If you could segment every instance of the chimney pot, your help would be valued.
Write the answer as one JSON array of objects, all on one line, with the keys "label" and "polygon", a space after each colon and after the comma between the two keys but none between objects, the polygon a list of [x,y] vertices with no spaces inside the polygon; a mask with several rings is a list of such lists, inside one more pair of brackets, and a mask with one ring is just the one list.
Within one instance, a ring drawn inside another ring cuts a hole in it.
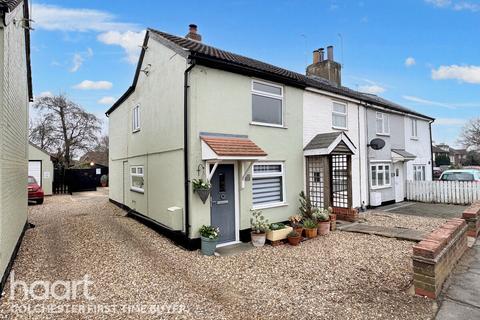
[{"label": "chimney pot", "polygon": [[197,25],[195,24],[190,24],[189,27],[189,31],[187,35],[184,37],[186,38],[201,42],[202,40],[202,39],[201,35],[197,33]]},{"label": "chimney pot", "polygon": [[321,61],[320,58],[320,54],[319,50],[314,50],[313,53],[313,64],[319,63]]},{"label": "chimney pot", "polygon": [[328,46],[327,49],[327,59],[331,61],[334,61],[333,52],[333,46]]},{"label": "chimney pot", "polygon": [[320,62],[323,61],[324,61],[324,48],[319,48],[318,50],[320,54]]}]

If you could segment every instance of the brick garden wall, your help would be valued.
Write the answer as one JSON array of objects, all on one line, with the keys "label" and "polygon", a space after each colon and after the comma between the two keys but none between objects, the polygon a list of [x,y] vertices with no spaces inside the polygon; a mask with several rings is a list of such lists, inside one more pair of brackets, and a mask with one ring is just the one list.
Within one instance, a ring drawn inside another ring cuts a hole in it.
[{"label": "brick garden wall", "polygon": [[424,296],[435,299],[440,292],[443,284],[467,248],[467,225],[465,220],[456,218],[447,221],[444,225],[430,233],[424,240],[413,246],[413,266],[415,293]]},{"label": "brick garden wall", "polygon": [[341,220],[353,222],[358,220],[358,212],[355,208],[350,208],[332,207],[332,213],[336,215],[336,220]]},{"label": "brick garden wall", "polygon": [[467,234],[468,236],[476,238],[479,234],[480,230],[480,202],[476,202],[471,206],[464,211],[462,215],[462,217],[466,222],[468,226]]}]

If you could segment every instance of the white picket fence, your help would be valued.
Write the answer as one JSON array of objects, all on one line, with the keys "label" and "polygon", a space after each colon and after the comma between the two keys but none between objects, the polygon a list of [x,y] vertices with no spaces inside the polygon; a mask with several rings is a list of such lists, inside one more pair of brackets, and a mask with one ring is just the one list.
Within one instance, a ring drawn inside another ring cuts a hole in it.
[{"label": "white picket fence", "polygon": [[444,181],[407,181],[407,200],[423,202],[443,203],[450,204],[470,204],[476,201],[480,200],[480,183],[476,182]]}]

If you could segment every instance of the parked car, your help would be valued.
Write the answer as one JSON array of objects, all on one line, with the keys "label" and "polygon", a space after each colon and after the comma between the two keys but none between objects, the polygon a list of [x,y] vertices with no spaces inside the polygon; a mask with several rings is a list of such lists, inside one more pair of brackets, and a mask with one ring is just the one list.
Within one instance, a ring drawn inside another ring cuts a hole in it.
[{"label": "parked car", "polygon": [[37,203],[38,204],[42,204],[44,201],[44,192],[40,185],[39,186],[36,180],[33,176],[28,176],[28,201],[33,201]]},{"label": "parked car", "polygon": [[448,170],[444,171],[440,177],[439,181],[471,181],[480,182],[480,170],[470,169],[456,169],[454,170]]}]

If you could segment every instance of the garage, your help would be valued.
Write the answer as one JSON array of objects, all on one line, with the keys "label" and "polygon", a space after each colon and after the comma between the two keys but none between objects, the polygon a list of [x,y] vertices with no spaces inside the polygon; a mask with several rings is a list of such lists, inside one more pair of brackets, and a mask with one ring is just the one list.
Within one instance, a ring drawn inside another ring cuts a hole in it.
[{"label": "garage", "polygon": [[28,170],[28,174],[29,176],[33,176],[37,182],[41,187],[42,184],[41,178],[42,166],[42,162],[39,160],[29,160]]}]

